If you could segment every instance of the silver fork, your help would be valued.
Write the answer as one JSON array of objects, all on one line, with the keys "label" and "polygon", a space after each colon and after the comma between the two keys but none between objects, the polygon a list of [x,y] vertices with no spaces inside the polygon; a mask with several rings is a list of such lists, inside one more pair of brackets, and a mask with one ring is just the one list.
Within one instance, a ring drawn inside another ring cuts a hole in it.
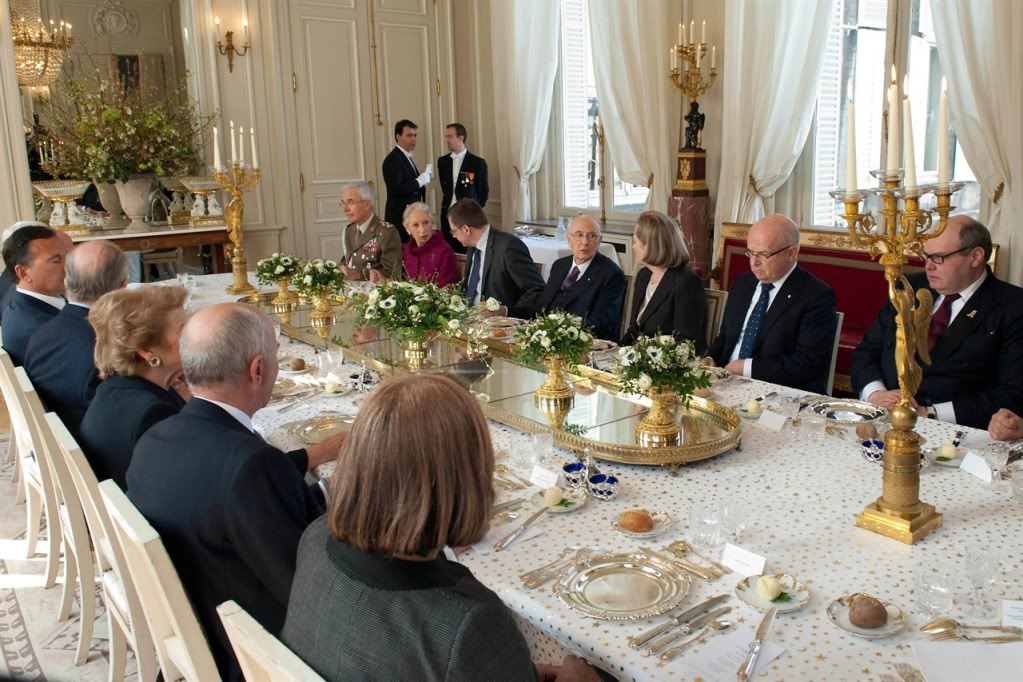
[{"label": "silver fork", "polygon": [[1017,635],[989,636],[981,636],[969,635],[957,630],[951,630],[930,635],[929,639],[933,641],[963,640],[974,642],[990,642],[995,643],[1018,642],[1023,641],[1023,636]]},{"label": "silver fork", "polygon": [[538,587],[577,561],[584,558],[589,554],[589,550],[583,549],[579,549],[549,564],[534,575],[522,580],[524,587],[531,589]]}]

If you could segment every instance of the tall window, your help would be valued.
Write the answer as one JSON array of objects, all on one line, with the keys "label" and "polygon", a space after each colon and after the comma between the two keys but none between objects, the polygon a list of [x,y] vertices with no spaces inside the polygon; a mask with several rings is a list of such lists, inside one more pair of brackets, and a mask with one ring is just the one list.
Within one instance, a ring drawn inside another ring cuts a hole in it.
[{"label": "tall window", "polygon": [[[895,63],[898,74],[906,74],[906,92],[912,100],[918,183],[924,184],[937,181],[937,113],[942,77],[938,61],[931,15],[931,0],[836,0],[823,65],[814,132],[813,186],[810,215],[815,225],[845,228],[845,222],[839,219],[843,207],[828,195],[832,189],[849,185],[846,176],[847,103],[852,98],[857,104],[857,187],[877,186],[869,171],[881,167],[886,147],[883,113],[886,89],[890,81],[890,67]],[[959,210],[976,211],[979,205],[979,187],[956,141],[951,167],[953,179],[967,182],[967,186],[952,199]],[[906,17],[909,21],[898,21],[900,35],[890,34],[889,17]]]},{"label": "tall window", "polygon": [[648,188],[623,182],[617,176],[609,153],[605,154],[604,168],[600,167],[599,146],[595,126],[599,113],[593,68],[588,19],[584,0],[562,0],[561,66],[560,73],[560,126],[562,206],[567,214],[578,211],[597,212],[600,208],[600,193],[599,180],[603,176],[608,184],[607,209],[609,213],[627,213],[640,211],[647,200]]}]

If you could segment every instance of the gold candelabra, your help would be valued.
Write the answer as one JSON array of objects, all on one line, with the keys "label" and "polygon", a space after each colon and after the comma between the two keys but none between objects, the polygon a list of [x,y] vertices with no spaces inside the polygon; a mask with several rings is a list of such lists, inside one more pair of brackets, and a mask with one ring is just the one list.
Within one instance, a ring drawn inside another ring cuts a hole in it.
[{"label": "gold candelabra", "polygon": [[[902,272],[910,255],[921,256],[924,243],[944,232],[951,209],[951,195],[962,187],[963,183],[909,187],[902,186],[902,172],[871,171],[880,183],[878,188],[862,191],[836,190],[830,194],[844,205],[843,218],[853,239],[868,250],[884,266],[890,300],[896,311],[896,345],[895,356],[901,399],[890,413],[891,429],[884,434],[883,477],[882,495],[856,516],[855,525],[910,545],[942,526],[942,516],[933,505],[922,503],[919,498],[921,437],[914,431],[918,414],[910,404],[924,374],[921,365],[930,363],[927,339],[933,302],[931,292],[923,287],[915,293]],[[860,203],[872,193],[882,200],[883,224],[878,224],[870,213],[860,213]],[[920,197],[934,193],[937,206],[932,210],[920,209]],[[936,225],[932,219],[935,213],[939,217]]]},{"label": "gold candelabra", "polygon": [[259,182],[261,175],[260,169],[242,165],[236,162],[232,162],[229,169],[221,168],[213,169],[212,178],[232,197],[224,210],[224,218],[228,228],[228,235],[233,245],[233,254],[231,259],[233,276],[233,284],[226,289],[227,294],[238,295],[248,295],[256,293],[255,287],[247,280],[247,262],[242,243],[242,228],[244,205],[242,197],[244,192],[254,187]]},{"label": "gold candelabra", "polygon": [[701,60],[705,60],[708,48],[706,43],[699,43],[677,44],[671,48],[672,52],[670,75],[672,85],[690,100],[698,100],[716,81],[717,72],[713,60],[709,70],[708,79],[704,79],[700,66]]}]

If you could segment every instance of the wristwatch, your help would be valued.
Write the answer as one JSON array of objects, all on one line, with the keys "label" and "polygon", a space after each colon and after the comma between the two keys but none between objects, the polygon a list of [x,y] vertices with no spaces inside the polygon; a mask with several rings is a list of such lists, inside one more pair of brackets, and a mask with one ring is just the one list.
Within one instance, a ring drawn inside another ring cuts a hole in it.
[{"label": "wristwatch", "polygon": [[926,417],[932,419],[937,419],[937,413],[936,409],[933,405],[925,406]]}]

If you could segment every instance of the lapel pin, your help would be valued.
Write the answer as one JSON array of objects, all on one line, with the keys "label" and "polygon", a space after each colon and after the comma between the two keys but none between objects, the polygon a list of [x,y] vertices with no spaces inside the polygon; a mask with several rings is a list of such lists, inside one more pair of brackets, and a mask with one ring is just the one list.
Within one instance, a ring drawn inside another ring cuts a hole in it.
[{"label": "lapel pin", "polygon": [[967,317],[971,319],[975,318],[977,311],[975,308],[968,313]]}]

